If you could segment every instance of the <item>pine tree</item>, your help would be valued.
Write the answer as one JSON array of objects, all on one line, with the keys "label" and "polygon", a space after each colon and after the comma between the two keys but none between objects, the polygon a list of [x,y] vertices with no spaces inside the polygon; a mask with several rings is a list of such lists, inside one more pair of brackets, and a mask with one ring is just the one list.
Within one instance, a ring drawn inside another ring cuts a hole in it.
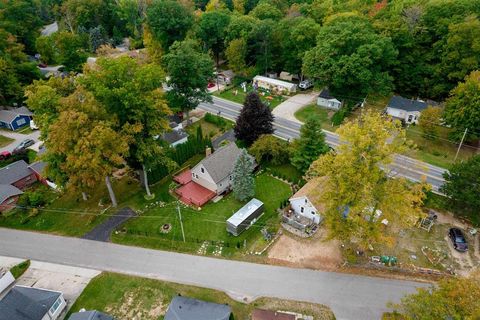
[{"label": "pine tree", "polygon": [[308,170],[312,162],[318,159],[319,156],[329,151],[329,147],[325,142],[325,135],[322,130],[320,121],[316,118],[312,118],[307,119],[307,120],[300,130],[300,138],[295,143],[295,150],[292,156],[291,161],[292,165],[296,167],[300,171],[304,173]]},{"label": "pine tree", "polygon": [[252,92],[248,94],[245,100],[244,105],[238,118],[234,129],[236,138],[245,142],[249,146],[263,134],[273,134],[273,116],[270,109],[266,105],[262,103],[257,93]]},{"label": "pine tree", "polygon": [[253,175],[254,163],[253,157],[249,155],[245,149],[242,149],[242,151],[235,163],[233,174],[233,182],[232,186],[235,198],[240,201],[244,201],[254,196],[255,192],[255,186],[254,179]]}]

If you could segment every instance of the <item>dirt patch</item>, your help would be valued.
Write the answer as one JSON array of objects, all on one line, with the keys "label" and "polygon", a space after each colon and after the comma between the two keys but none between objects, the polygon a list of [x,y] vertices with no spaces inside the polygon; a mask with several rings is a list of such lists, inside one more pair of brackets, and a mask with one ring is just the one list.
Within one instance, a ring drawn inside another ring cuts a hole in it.
[{"label": "dirt patch", "polygon": [[125,293],[120,303],[117,303],[106,308],[106,312],[112,315],[117,319],[122,320],[157,320],[166,313],[167,306],[164,302],[164,298],[162,293],[160,290],[147,288],[143,288]]},{"label": "dirt patch", "polygon": [[292,235],[284,234],[280,237],[268,252],[268,259],[272,262],[285,265],[298,267],[320,269],[335,269],[343,263],[342,253],[340,249],[340,242],[336,240],[325,241],[325,230],[320,229],[314,237],[306,239],[301,239]]}]

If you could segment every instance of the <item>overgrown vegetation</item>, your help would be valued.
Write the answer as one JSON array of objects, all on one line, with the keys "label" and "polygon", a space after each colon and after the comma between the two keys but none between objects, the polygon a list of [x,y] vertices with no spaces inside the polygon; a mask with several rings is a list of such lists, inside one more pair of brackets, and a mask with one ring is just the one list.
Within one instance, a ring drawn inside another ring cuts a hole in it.
[{"label": "overgrown vegetation", "polygon": [[16,265],[10,269],[10,271],[15,279],[17,279],[21,276],[26,272],[30,265],[30,260],[26,260]]}]

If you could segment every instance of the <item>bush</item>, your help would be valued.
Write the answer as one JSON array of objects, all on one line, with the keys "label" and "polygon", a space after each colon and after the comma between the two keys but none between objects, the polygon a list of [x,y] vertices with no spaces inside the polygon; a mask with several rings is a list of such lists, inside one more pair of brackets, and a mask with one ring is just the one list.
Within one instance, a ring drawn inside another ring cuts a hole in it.
[{"label": "bush", "polygon": [[341,125],[348,113],[346,109],[347,108],[342,108],[339,110],[333,115],[331,120],[334,126],[336,126]]},{"label": "bush", "polygon": [[10,271],[15,279],[17,279],[22,275],[23,275],[25,271],[29,268],[30,264],[30,260],[28,260],[21,262],[22,263],[16,265],[10,269]]},{"label": "bush", "polygon": [[209,123],[213,124],[223,129],[224,128],[227,126],[227,121],[221,117],[207,112],[204,117],[204,120]]}]

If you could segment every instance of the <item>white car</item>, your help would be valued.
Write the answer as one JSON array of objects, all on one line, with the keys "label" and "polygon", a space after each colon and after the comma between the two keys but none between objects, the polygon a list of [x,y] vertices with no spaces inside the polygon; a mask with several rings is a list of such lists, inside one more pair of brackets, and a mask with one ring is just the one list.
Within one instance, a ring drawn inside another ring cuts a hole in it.
[{"label": "white car", "polygon": [[304,90],[308,89],[312,87],[313,87],[313,82],[310,80],[307,79],[302,81],[299,84],[299,88],[303,89]]}]

